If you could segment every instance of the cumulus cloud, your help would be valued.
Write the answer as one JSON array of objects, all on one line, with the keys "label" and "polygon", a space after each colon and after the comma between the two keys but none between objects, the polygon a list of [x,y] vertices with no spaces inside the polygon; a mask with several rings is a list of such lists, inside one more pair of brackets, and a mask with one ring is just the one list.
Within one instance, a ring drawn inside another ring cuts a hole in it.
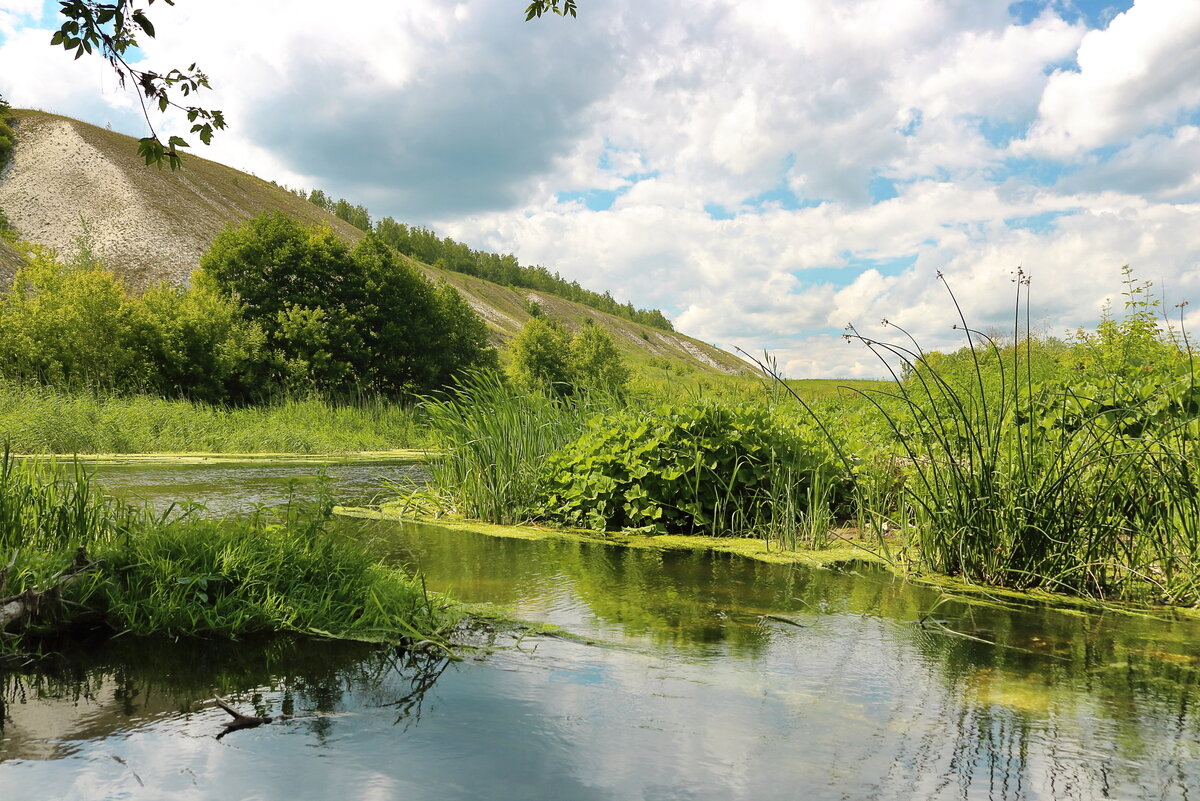
[{"label": "cumulus cloud", "polygon": [[1101,146],[1124,143],[1138,134],[1165,124],[1178,123],[1181,113],[1200,107],[1200,84],[1194,79],[1200,72],[1200,4],[1189,0],[1137,0],[1129,10],[1116,16],[1105,29],[1088,32],[1077,50],[1078,70],[1056,70],[1047,85],[1040,101],[1038,121],[1017,151],[1052,157],[1071,157]]}]

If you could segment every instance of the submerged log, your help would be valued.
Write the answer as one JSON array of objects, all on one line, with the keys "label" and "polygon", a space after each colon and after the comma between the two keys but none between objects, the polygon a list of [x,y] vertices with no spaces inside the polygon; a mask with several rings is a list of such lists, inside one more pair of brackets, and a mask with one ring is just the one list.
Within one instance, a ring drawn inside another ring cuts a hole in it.
[{"label": "submerged log", "polygon": [[[79,547],[72,565],[57,576],[53,585],[43,590],[31,587],[20,593],[0,599],[0,631],[4,631],[11,625],[25,618],[35,616],[44,606],[56,607],[61,599],[62,591],[68,586],[82,578],[90,566],[86,554],[85,548]],[[2,591],[8,572],[15,563],[15,555],[13,561],[0,572],[0,591]]]}]

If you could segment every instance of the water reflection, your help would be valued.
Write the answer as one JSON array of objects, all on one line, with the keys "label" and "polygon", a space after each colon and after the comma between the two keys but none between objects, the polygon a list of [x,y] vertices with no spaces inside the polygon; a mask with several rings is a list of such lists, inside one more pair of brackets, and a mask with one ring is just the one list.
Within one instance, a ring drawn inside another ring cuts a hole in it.
[{"label": "water reflection", "polygon": [[322,740],[328,736],[346,693],[369,690],[378,705],[398,709],[396,723],[419,720],[422,698],[450,663],[444,655],[396,648],[276,637],[239,643],[114,639],[87,649],[71,648],[19,671],[0,672],[0,760],[53,760],[75,755],[90,742],[124,734],[165,721],[192,737],[221,737],[229,733],[228,720],[212,700],[223,693],[242,715],[272,718],[271,723],[301,726]]},{"label": "water reflection", "polygon": [[409,461],[389,461],[377,459],[369,462],[268,462],[260,464],[184,463],[157,464],[127,463],[87,465],[107,492],[135,503],[147,503],[160,511],[173,504],[190,503],[204,505],[206,514],[217,516],[252,511],[255,507],[280,505],[294,498],[311,498],[321,491],[328,491],[337,504],[359,505],[372,503],[387,483],[421,482],[425,480],[424,467]]},{"label": "water reflection", "polygon": [[[626,799],[1064,799],[1195,799],[1200,782],[1200,629],[1195,622],[1076,612],[977,596],[951,597],[860,565],[838,573],[770,565],[718,554],[624,550],[580,542],[503,540],[436,528],[345,522],[346,533],[375,540],[396,560],[421,567],[431,585],[469,601],[500,604],[523,618],[560,625],[577,638],[482,632],[462,663],[380,648],[281,640],[227,645],[115,641],[3,680],[0,743],[0,798],[181,798]],[[215,690],[245,714],[293,717],[215,739],[228,717],[211,703]]]}]

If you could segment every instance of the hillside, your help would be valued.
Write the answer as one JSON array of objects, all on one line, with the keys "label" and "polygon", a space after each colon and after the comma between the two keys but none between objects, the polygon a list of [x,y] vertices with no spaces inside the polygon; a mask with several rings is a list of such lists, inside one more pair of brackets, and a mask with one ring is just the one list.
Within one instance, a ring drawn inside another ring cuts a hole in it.
[{"label": "hillside", "polygon": [[[214,238],[224,228],[265,211],[279,211],[304,222],[325,225],[350,242],[357,241],[364,233],[308,202],[264,180],[193,155],[177,173],[146,167],[138,156],[133,138],[71,119],[37,111],[15,110],[17,141],[12,161],[0,177],[0,206],[22,239],[72,253],[85,235],[98,257],[137,287],[160,281],[185,282]],[[730,354],[692,338],[624,320],[550,294],[502,286],[477,278],[414,262],[427,276],[453,284],[487,323],[497,345],[516,334],[529,318],[529,303],[536,303],[547,316],[577,330],[588,319],[608,329],[638,371],[652,375],[728,375],[749,372],[744,362]],[[15,253],[0,241],[0,281],[8,282],[17,262]]]}]

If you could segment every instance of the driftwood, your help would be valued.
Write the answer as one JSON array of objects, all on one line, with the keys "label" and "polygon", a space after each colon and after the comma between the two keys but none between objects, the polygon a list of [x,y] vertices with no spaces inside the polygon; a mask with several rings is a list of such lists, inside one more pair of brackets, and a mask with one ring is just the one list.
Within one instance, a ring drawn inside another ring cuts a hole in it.
[{"label": "driftwood", "polygon": [[[231,732],[243,729],[252,728],[273,722],[276,718],[272,716],[250,716],[241,714],[234,709],[220,696],[214,695],[214,700],[216,704],[233,718],[217,736],[218,740]],[[281,720],[287,716],[281,716]]]},{"label": "driftwood", "polygon": [[[80,547],[71,566],[55,577],[54,582],[51,586],[43,590],[31,587],[20,593],[6,597],[0,598],[0,631],[21,620],[35,615],[44,607],[54,607],[58,605],[64,589],[84,576],[90,566],[85,548]],[[0,592],[2,592],[9,571],[15,563],[16,556],[0,573]]]}]

